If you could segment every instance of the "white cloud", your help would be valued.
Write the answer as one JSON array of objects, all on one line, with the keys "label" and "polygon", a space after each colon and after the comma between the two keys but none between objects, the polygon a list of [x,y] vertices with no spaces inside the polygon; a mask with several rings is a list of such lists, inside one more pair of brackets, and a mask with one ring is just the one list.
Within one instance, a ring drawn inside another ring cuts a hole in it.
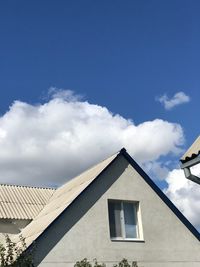
[{"label": "white cloud", "polygon": [[[167,195],[172,201],[183,213],[189,220],[191,222],[196,226],[196,228],[200,229],[200,186],[197,184],[185,178],[183,170],[179,169],[174,169],[173,171],[169,172],[169,173],[166,180],[168,184],[168,188],[164,191]],[[192,171],[192,173],[200,175],[200,165],[197,165]]]},{"label": "white cloud", "polygon": [[180,147],[183,142],[183,132],[180,125],[157,119],[136,125],[130,120],[126,119],[119,115],[112,114],[107,108],[97,105],[91,104],[76,97],[72,91],[53,90],[53,98],[43,104],[32,105],[19,101],[15,101],[7,112],[0,117],[0,183],[6,183],[44,185],[48,186],[62,183],[93,164],[124,147],[126,147],[128,151],[135,159],[141,163],[145,163],[158,160],[161,155],[176,154],[180,152]]},{"label": "white cloud", "polygon": [[50,87],[50,89],[48,91],[48,98],[55,98],[62,99],[68,102],[75,102],[83,99],[83,96],[81,95],[75,94],[74,91],[70,90],[67,90],[59,89],[55,87]]},{"label": "white cloud", "polygon": [[149,161],[142,164],[142,168],[148,173],[151,178],[154,177],[154,179],[161,180],[159,181],[165,180],[170,170],[169,169],[166,163],[162,163],[164,162],[153,160],[155,161]]},{"label": "white cloud", "polygon": [[165,109],[168,110],[172,109],[173,108],[178,105],[186,103],[190,101],[190,97],[183,92],[178,92],[171,98],[170,98],[165,94],[159,98],[157,100],[164,105]]}]

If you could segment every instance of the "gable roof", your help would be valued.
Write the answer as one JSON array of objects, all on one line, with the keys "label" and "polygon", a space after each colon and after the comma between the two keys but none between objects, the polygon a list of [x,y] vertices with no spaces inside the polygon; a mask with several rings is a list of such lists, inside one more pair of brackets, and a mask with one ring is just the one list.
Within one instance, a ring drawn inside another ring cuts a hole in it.
[{"label": "gable roof", "polygon": [[184,163],[188,161],[197,157],[200,153],[200,135],[195,141],[185,153],[182,157],[181,160],[182,163]]},{"label": "gable roof", "polygon": [[44,207],[47,203],[53,194],[56,189],[34,187],[22,186],[6,185],[2,184],[0,187],[0,218],[5,219],[25,219],[30,220],[35,218]]},{"label": "gable roof", "polygon": [[79,175],[65,184],[61,187],[57,189],[53,195],[50,200],[41,212],[35,218],[35,219],[22,230],[21,234],[26,240],[26,245],[28,246],[40,236],[45,230],[57,217],[61,215],[64,210],[89,186],[90,183],[100,175],[102,171],[106,169],[111,163],[119,154],[118,152],[110,157],[89,169]]},{"label": "gable roof", "polygon": [[25,238],[27,246],[30,246],[38,237],[44,233],[47,228],[51,226],[54,221],[60,216],[62,216],[62,214],[79,196],[85,189],[89,187],[91,183],[101,175],[118,157],[122,155],[132,166],[141,176],[145,181],[172,211],[180,220],[192,233],[200,242],[200,235],[198,231],[194,227],[174,205],[149,177],[135,161],[131,157],[126,151],[127,150],[123,149],[117,153],[86,171],[81,174],[75,178],[71,180],[61,187],[54,193],[49,202],[33,221],[22,230],[21,235]]}]

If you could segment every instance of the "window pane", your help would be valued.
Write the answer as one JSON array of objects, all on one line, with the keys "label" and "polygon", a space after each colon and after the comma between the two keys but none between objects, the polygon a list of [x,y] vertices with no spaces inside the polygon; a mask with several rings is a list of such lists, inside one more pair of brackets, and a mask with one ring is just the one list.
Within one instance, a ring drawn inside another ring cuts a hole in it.
[{"label": "window pane", "polygon": [[114,237],[122,237],[121,228],[121,224],[120,220],[121,206],[120,202],[109,202],[109,216],[110,230],[110,234],[111,238]]},{"label": "window pane", "polygon": [[123,202],[124,213],[125,227],[126,238],[136,238],[137,236],[137,223],[136,212],[136,208],[134,204],[133,203]]}]

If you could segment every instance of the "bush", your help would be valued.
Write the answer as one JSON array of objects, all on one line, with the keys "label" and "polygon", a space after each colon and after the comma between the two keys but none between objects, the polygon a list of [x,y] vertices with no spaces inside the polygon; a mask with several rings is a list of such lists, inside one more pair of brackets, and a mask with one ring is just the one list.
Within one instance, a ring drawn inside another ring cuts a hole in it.
[{"label": "bush", "polygon": [[[118,263],[112,266],[115,267],[138,267],[137,262],[133,261],[130,265],[128,261],[128,260],[124,258],[125,259],[123,259]],[[79,261],[78,260],[74,266],[75,267],[92,267],[92,264],[92,263],[87,260],[87,258],[82,259],[84,260]],[[98,263],[96,258],[95,260],[94,258],[94,265],[93,267],[105,267],[107,266],[103,263]]]},{"label": "bush", "polygon": [[130,265],[127,260],[128,259],[123,258],[125,259],[123,259],[117,264],[112,267],[138,267],[137,262],[133,261]]},{"label": "bush", "polygon": [[103,263],[98,263],[97,259],[94,259],[94,267],[105,267],[107,266]]},{"label": "bush", "polygon": [[32,253],[23,253],[23,251],[25,251],[27,247],[25,241],[25,240],[21,235],[20,238],[20,243],[19,247],[14,241],[13,243],[8,235],[5,235],[5,245],[1,244],[0,245],[0,267],[7,267],[5,266],[14,267],[34,267],[33,261],[32,258]]},{"label": "bush", "polygon": [[87,258],[82,259],[84,260],[79,261],[78,260],[74,266],[75,267],[92,267],[92,265],[87,259]]}]

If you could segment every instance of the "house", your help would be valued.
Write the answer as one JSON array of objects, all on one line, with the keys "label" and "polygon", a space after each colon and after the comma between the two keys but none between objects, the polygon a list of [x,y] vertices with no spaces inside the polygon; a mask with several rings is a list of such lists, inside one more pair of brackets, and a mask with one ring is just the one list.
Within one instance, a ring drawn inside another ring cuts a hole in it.
[{"label": "house", "polygon": [[191,167],[192,167],[200,163],[200,135],[191,146],[185,153],[182,157],[180,161],[182,162],[181,167],[184,171],[185,177],[190,180],[199,184],[200,184],[200,177],[194,175],[191,171]]},{"label": "house", "polygon": [[4,185],[0,185],[0,239],[2,239],[4,234],[9,233],[9,235],[13,235],[20,234],[23,228],[25,228],[39,213],[44,207],[47,203],[55,191],[55,189],[49,188],[42,188],[22,186]]},{"label": "house", "polygon": [[[32,246],[34,241],[36,246],[34,258],[36,266],[45,267],[60,267],[73,266],[76,261],[85,258],[89,260],[96,258],[101,262],[105,262],[108,267],[124,258],[137,261],[139,267],[200,267],[200,234],[181,213],[123,148],[122,150],[79,175],[56,190],[47,189],[21,188],[17,194],[22,196],[30,191],[30,203],[27,196],[24,196],[22,205],[17,198],[13,198],[13,203],[3,207],[7,212],[1,220],[25,220],[23,226],[18,228],[25,239],[29,250]],[[11,234],[15,242],[19,242],[19,236],[16,232]],[[32,203],[30,214],[28,205]],[[46,198],[42,201],[37,199],[43,199],[46,194]],[[7,201],[12,202],[8,196]],[[13,186],[13,191],[18,190]]]}]

